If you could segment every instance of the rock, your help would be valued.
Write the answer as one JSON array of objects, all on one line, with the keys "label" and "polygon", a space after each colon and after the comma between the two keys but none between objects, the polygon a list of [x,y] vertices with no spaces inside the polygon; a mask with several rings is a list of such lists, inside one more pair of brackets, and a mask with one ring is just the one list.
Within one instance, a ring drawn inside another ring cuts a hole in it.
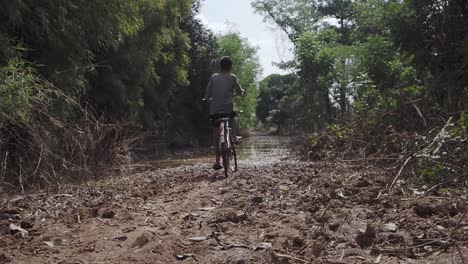
[{"label": "rock", "polygon": [[402,235],[398,234],[390,234],[388,237],[387,241],[390,242],[390,243],[395,245],[400,244],[405,242],[405,239]]},{"label": "rock", "polygon": [[415,206],[413,209],[416,214],[421,217],[426,218],[431,216],[435,214],[435,209],[428,205],[424,205],[418,204],[419,205],[415,205]]},{"label": "rock", "polygon": [[102,213],[102,218],[109,219],[110,219],[114,218],[115,214],[115,212],[111,210],[109,210]]},{"label": "rock", "polygon": [[358,245],[362,248],[366,248],[372,245],[376,236],[376,232],[374,228],[372,226],[368,225],[365,231],[366,232],[360,232],[357,236],[355,240]]},{"label": "rock", "polygon": [[264,202],[263,197],[259,196],[256,196],[252,198],[252,203],[255,204],[260,204]]},{"label": "rock", "polygon": [[0,263],[10,263],[11,261],[12,260],[3,253],[0,253]]},{"label": "rock", "polygon": [[235,264],[246,264],[247,262],[243,256],[239,256],[235,257],[232,261],[231,259],[230,263]]},{"label": "rock", "polygon": [[140,248],[144,246],[149,243],[149,240],[145,234],[143,234],[136,238],[136,239],[132,245],[133,248]]},{"label": "rock", "polygon": [[91,218],[97,217],[99,214],[99,208],[93,208],[89,210],[89,214]]},{"label": "rock", "polygon": [[336,232],[340,226],[340,224],[338,223],[333,223],[329,224],[330,231],[331,230],[334,232]]},{"label": "rock", "polygon": [[364,233],[360,232],[356,238],[355,240],[358,245],[363,248],[366,248],[372,245],[374,239],[369,237]]},{"label": "rock", "polygon": [[31,229],[33,226],[33,224],[27,221],[23,221],[20,223],[20,227],[24,229]]},{"label": "rock", "polygon": [[125,241],[129,238],[125,235],[118,235],[114,237],[114,240],[121,241]]},{"label": "rock", "polygon": [[367,187],[371,185],[371,184],[368,180],[363,178],[359,178],[357,181],[356,185],[354,186],[359,187]]},{"label": "rock", "polygon": [[376,238],[376,233],[375,228],[374,228],[370,225],[368,225],[365,231],[365,233],[368,237],[372,238]]},{"label": "rock", "polygon": [[305,244],[305,242],[303,238],[298,236],[297,236],[293,238],[292,241],[293,246],[297,248],[302,248]]}]

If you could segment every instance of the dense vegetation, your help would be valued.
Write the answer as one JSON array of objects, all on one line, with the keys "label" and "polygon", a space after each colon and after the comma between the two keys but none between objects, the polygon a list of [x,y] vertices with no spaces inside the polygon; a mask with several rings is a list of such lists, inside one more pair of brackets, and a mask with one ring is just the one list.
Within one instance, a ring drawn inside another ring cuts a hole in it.
[{"label": "dense vegetation", "polygon": [[152,153],[162,145],[175,147],[205,144],[211,140],[206,105],[202,100],[205,88],[220,56],[229,55],[235,60],[235,71],[248,95],[236,101],[242,127],[252,127],[260,123],[265,127],[275,127],[281,132],[318,132],[307,138],[305,153],[312,158],[323,158],[338,148],[341,155],[383,156],[389,154],[417,160],[422,169],[420,173],[430,180],[436,175],[461,174],[468,159],[467,147],[468,105],[468,3],[463,0],[442,1],[332,0],[253,0],[255,10],[287,34],[294,47],[295,58],[291,61],[281,62],[280,66],[294,73],[286,75],[271,75],[257,85],[260,68],[255,48],[236,32],[230,32],[222,36],[215,35],[196,18],[201,2],[193,0],[69,1],[2,0],[0,4],[0,184],[22,185],[25,181],[58,184],[64,176],[81,179],[114,172],[128,162],[130,144],[140,153]]},{"label": "dense vegetation", "polygon": [[200,1],[184,0],[164,1],[160,0],[104,1],[45,1],[17,0],[11,1],[0,1],[0,120],[0,152],[1,168],[0,183],[16,184],[34,179],[49,183],[55,183],[64,175],[79,179],[114,172],[111,168],[121,168],[128,155],[129,138],[140,136],[137,147],[152,151],[161,141],[166,146],[198,145],[208,142],[210,136],[207,106],[201,101],[209,78],[216,70],[217,58],[223,55],[232,55],[236,61],[236,72],[249,92],[249,96],[239,100],[238,107],[245,113],[241,120],[242,125],[249,126],[253,124],[256,100],[256,81],[259,70],[255,50],[235,32],[222,36],[216,36],[196,18],[200,7]]},{"label": "dense vegetation", "polygon": [[467,134],[460,131],[466,131],[468,92],[466,84],[468,75],[468,2],[462,0],[446,1],[429,0],[425,1],[410,0],[400,1],[375,0],[363,1],[341,0],[322,0],[312,1],[290,0],[283,1],[269,0],[256,0],[253,4],[255,9],[287,34],[294,45],[295,60],[281,64],[286,68],[291,68],[297,73],[292,76],[270,76],[262,82],[258,113],[260,120],[276,127],[287,130],[324,131],[307,138],[305,152],[312,158],[321,158],[331,153],[331,149],[341,146],[340,157],[350,155],[357,145],[362,147],[361,157],[379,156],[393,154],[389,159],[398,160],[400,156],[412,159],[416,156],[427,174],[433,179],[448,174],[466,177],[466,163],[468,159]]}]

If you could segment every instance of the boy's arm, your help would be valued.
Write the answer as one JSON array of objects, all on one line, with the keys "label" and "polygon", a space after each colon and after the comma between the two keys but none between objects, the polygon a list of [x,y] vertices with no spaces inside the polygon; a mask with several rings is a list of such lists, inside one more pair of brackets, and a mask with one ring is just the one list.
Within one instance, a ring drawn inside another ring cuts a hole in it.
[{"label": "boy's arm", "polygon": [[212,97],[212,79],[211,77],[208,83],[205,95],[205,99],[208,100],[210,100]]},{"label": "boy's arm", "polygon": [[234,79],[235,91],[237,95],[245,95],[245,91],[242,87],[237,77],[237,76],[234,75]]}]

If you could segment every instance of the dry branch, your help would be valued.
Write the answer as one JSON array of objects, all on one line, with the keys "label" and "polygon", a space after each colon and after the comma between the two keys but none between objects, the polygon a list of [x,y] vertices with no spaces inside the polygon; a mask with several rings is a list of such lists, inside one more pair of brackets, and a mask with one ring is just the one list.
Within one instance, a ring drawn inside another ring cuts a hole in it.
[{"label": "dry branch", "polygon": [[391,191],[393,187],[399,178],[402,173],[403,170],[409,162],[413,157],[414,156],[411,156],[407,158],[404,163],[401,167],[398,173],[393,180],[389,188],[389,191]]}]

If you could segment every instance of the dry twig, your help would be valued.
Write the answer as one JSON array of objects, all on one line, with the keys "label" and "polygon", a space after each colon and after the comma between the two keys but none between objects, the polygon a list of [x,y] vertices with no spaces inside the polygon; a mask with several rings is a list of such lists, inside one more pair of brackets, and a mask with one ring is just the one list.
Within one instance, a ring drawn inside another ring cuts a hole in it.
[{"label": "dry twig", "polygon": [[402,172],[405,167],[413,157],[414,156],[410,156],[410,158],[409,156],[401,167],[398,173],[393,180],[389,188],[389,192],[390,192],[395,184],[399,178]]}]

